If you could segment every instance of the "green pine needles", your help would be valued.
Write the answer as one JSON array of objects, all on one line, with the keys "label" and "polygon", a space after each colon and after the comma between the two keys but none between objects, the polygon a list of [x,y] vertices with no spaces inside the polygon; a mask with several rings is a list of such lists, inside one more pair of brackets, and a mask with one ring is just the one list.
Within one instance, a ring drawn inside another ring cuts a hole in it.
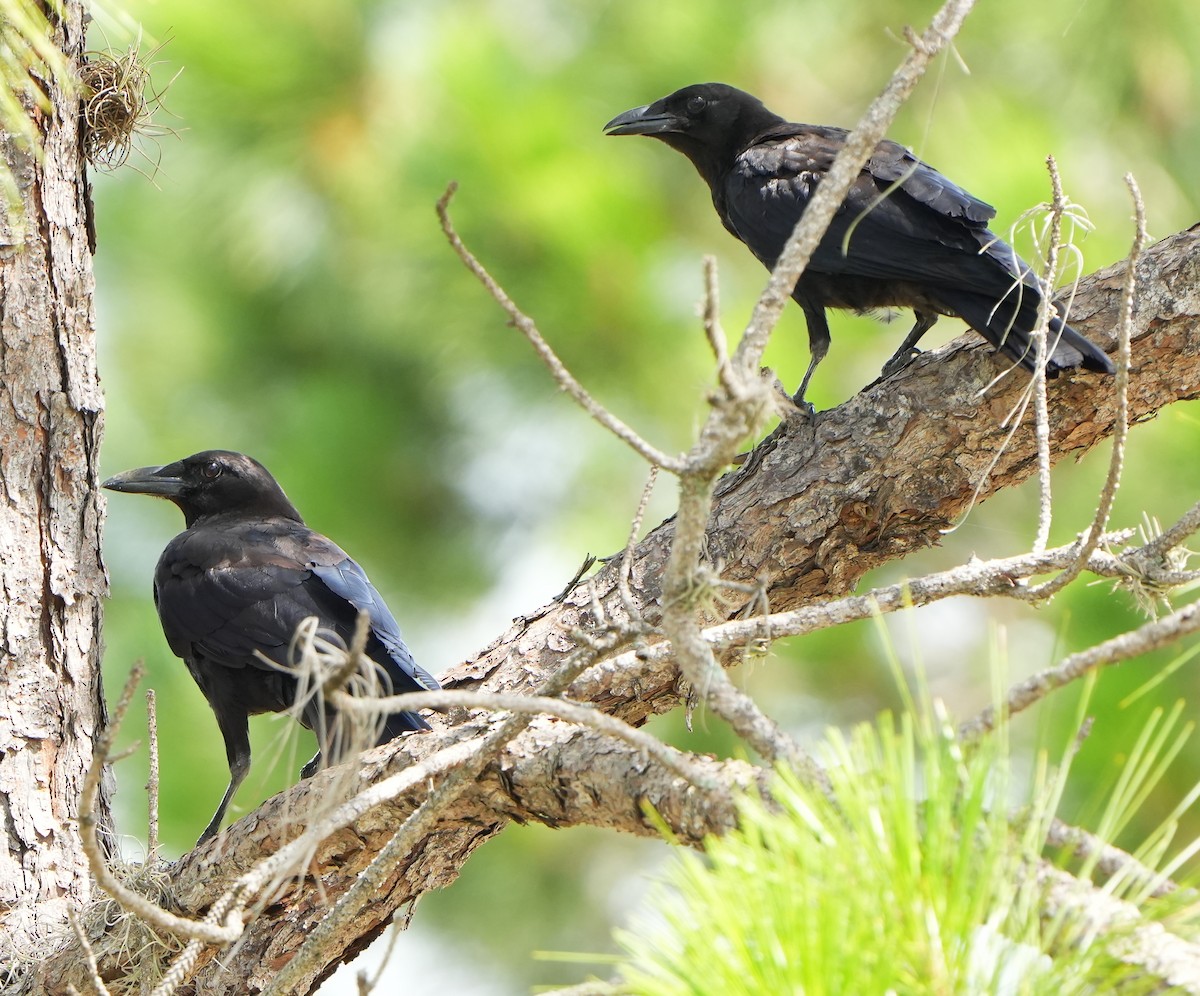
[{"label": "green pine needles", "polygon": [[[1054,769],[1041,758],[1032,777],[1016,772],[1004,727],[976,745],[963,746],[940,710],[929,708],[856,728],[848,739],[836,730],[828,733],[826,761],[834,792],[830,797],[781,770],[773,800],[746,799],[739,830],[709,841],[704,856],[682,852],[631,928],[616,935],[626,954],[615,991],[660,996],[688,994],[1046,994],[1162,991],[1162,977],[1138,969],[1133,925],[1151,913],[1147,878],[1116,873],[1098,888],[1091,883],[1097,858],[1074,863],[1080,892],[1131,912],[1129,920],[1100,922],[1086,895],[1074,903],[1062,881],[1072,882],[1046,857],[1046,844],[1069,769],[1069,755]],[[1123,822],[1121,810],[1142,796],[1131,783],[1146,787],[1187,734],[1176,714],[1152,719],[1103,821],[1111,828]]]}]

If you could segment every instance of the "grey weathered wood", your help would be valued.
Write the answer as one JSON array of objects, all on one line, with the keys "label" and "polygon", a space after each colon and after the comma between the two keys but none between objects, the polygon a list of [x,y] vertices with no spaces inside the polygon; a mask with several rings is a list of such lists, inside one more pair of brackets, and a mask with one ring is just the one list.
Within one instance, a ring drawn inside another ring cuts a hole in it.
[{"label": "grey weathered wood", "polygon": [[[100,685],[100,618],[108,581],[101,561],[96,469],[103,405],[95,364],[92,261],[88,238],[88,192],[80,155],[76,102],[51,79],[42,82],[55,112],[30,111],[44,140],[44,156],[37,159],[0,133],[0,145],[20,194],[20,211],[0,210],[0,518],[0,825],[0,932],[4,934],[3,954],[44,953],[47,936],[66,927],[66,912],[90,896],[91,883],[74,824],[81,780],[92,755],[93,740],[104,719]],[[82,5],[68,2],[53,29],[54,40],[76,64],[83,47]]]}]

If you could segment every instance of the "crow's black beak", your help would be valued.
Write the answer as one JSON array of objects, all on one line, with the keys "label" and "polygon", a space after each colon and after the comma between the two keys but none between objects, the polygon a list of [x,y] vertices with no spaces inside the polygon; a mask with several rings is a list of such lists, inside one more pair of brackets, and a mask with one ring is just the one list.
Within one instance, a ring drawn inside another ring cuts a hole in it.
[{"label": "crow's black beak", "polygon": [[661,107],[661,101],[629,110],[615,117],[604,126],[605,133],[610,136],[633,135],[656,135],[683,131],[687,124],[677,116],[666,112]]},{"label": "crow's black beak", "polygon": [[178,476],[183,470],[181,462],[169,465],[160,467],[147,467],[130,470],[111,477],[102,483],[103,488],[119,492],[144,494],[171,498],[178,497],[182,492],[184,481]]}]

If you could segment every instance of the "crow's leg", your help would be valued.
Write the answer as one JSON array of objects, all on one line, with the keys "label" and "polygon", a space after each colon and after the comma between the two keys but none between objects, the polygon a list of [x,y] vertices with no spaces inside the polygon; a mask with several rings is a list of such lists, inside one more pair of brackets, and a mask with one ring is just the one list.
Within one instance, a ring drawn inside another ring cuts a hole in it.
[{"label": "crow's leg", "polygon": [[915,324],[899,348],[882,368],[882,377],[888,377],[900,370],[921,352],[917,348],[917,344],[920,339],[937,321],[938,315],[934,313],[924,312],[914,309]]},{"label": "crow's leg", "polygon": [[831,341],[830,332],[823,308],[800,301],[807,322],[810,352],[810,362],[799,387],[792,399],[797,407],[811,414],[815,411],[813,407],[805,398],[811,377],[818,365],[827,355]]},{"label": "crow's leg", "polygon": [[217,713],[218,724],[225,742],[228,763],[230,771],[230,783],[213,817],[197,841],[199,846],[218,833],[228,806],[249,770],[251,762],[251,749],[248,734],[248,719],[245,711],[222,710]]}]

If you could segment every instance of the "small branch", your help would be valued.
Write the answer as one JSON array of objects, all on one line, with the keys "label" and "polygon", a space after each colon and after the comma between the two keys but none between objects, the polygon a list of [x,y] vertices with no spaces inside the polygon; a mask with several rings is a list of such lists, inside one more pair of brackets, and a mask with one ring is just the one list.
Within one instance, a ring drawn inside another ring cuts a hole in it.
[{"label": "small branch", "polygon": [[1171,527],[1144,545],[1139,552],[1145,563],[1149,564],[1163,559],[1164,555],[1179,546],[1186,540],[1200,530],[1200,502],[1197,502]]},{"label": "small branch", "polygon": [[702,595],[710,589],[701,576],[708,518],[715,482],[721,466],[731,459],[742,435],[742,418],[753,418],[762,397],[744,395],[717,401],[699,440],[688,454],[688,470],[680,476],[680,496],[673,539],[664,575],[662,629],[671,642],[678,667],[696,694],[766,761],[786,760],[797,772],[826,789],[829,784],[823,771],[753,700],[734,686],[703,637],[697,615]]},{"label": "small branch", "polygon": [[[1053,691],[1074,681],[1098,667],[1122,662],[1175,642],[1185,636],[1200,630],[1200,603],[1193,603],[1162,619],[1148,623],[1139,628],[1067,657],[1058,666],[1043,670],[1011,688],[1002,709],[1006,717],[1020,712],[1044,698]],[[995,727],[997,719],[995,706],[989,706],[973,719],[959,726],[959,736],[966,741],[975,741]]]},{"label": "small branch", "polygon": [[703,268],[705,288],[703,318],[705,333],[716,360],[718,377],[723,389],[728,396],[735,396],[740,388],[740,384],[734,376],[730,367],[726,334],[720,322],[719,309],[719,287],[717,275],[717,262],[715,256],[707,255],[703,259]]},{"label": "small branch", "polygon": [[159,845],[159,791],[160,779],[156,708],[156,696],[153,689],[149,689],[146,694],[148,738],[149,770],[148,781],[146,785],[148,806],[148,838],[147,842],[148,862],[157,860]]},{"label": "small branch", "polygon": [[642,615],[633,596],[630,586],[633,555],[642,526],[646,510],[655,485],[657,481],[658,467],[651,464],[649,475],[633,519],[625,547],[623,551],[618,578],[618,591],[622,606],[631,624],[635,620],[642,620]]},{"label": "small branch", "polygon": [[136,915],[153,928],[179,936],[216,944],[228,943],[241,935],[243,926],[240,916],[232,915],[219,927],[212,923],[187,919],[170,913],[128,888],[118,880],[109,868],[97,838],[95,808],[104,766],[110,755],[113,740],[120,727],[137,685],[144,674],[144,667],[139,663],[133,667],[110,723],[98,743],[81,791],[79,823],[81,842],[96,884],[126,910]]},{"label": "small branch", "polygon": [[1069,825],[1056,817],[1050,822],[1046,838],[1046,845],[1058,848],[1070,848],[1076,857],[1094,862],[1094,867],[1108,878],[1121,877],[1136,884],[1139,888],[1144,889],[1146,897],[1159,898],[1177,892],[1179,887],[1163,874],[1147,866],[1133,856],[1083,829]]},{"label": "small branch", "polygon": [[1139,967],[1164,983],[1171,991],[1200,992],[1200,947],[1168,932],[1163,924],[1145,919],[1133,904],[1118,899],[1042,861],[1037,870],[1038,878],[1049,890],[1042,916],[1050,919],[1067,918],[1086,925],[1090,936],[1105,935],[1111,938],[1108,949],[1114,957]]},{"label": "small branch", "polygon": [[100,975],[97,960],[92,946],[75,913],[71,910],[68,914],[69,923],[84,953],[89,972],[89,980],[93,988],[95,996],[110,996],[109,991]]},{"label": "small branch", "polygon": [[542,336],[533,319],[523,313],[461,240],[450,219],[449,204],[457,189],[457,184],[452,182],[437,203],[437,211],[443,231],[457,255],[508,315],[513,325],[522,332],[550,371],[560,388],[566,392],[596,421],[628,445],[651,464],[673,473],[679,473],[683,467],[682,461],[665,453],[640,437],[636,431],[596,402],[565,366]]},{"label": "small branch", "polygon": [[322,684],[320,692],[323,696],[331,696],[335,693],[341,691],[356,674],[373,672],[373,667],[365,656],[366,643],[371,631],[370,612],[361,609],[357,614],[350,645],[343,661]]},{"label": "small branch", "polygon": [[[974,560],[959,567],[855,595],[794,610],[730,621],[706,628],[702,637],[714,651],[751,645],[767,638],[792,637],[909,608],[914,608],[959,595],[1015,597],[1023,579],[1067,566],[1075,556],[1075,545],[1057,547],[1040,554],[1028,554],[985,562]],[[579,690],[582,685],[593,685],[605,675],[628,670],[639,662],[656,663],[674,656],[670,643],[658,643],[636,653],[626,652],[601,662],[575,686],[576,697],[587,700],[591,694]],[[1130,574],[1119,558],[1100,552],[1089,559],[1088,569],[1104,577],[1125,578]],[[1120,542],[1129,537],[1129,531],[1102,536],[1107,541]],[[1127,555],[1132,558],[1140,554],[1140,547]]]},{"label": "small branch", "polygon": [[1049,539],[1052,517],[1050,441],[1048,405],[1046,391],[1046,366],[1050,352],[1048,338],[1050,317],[1054,312],[1052,297],[1057,278],[1062,219],[1067,204],[1054,155],[1049,155],[1046,161],[1052,187],[1052,201],[1050,207],[1049,233],[1036,326],[1031,335],[1035,348],[1035,369],[1030,388],[1034,400],[1035,416],[1035,432],[1039,487],[1039,521],[1032,552],[1039,553],[1044,551]]},{"label": "small branch", "polygon": [[1092,524],[1079,544],[1079,551],[1073,563],[1059,575],[1044,584],[1028,589],[1023,597],[1031,601],[1049,598],[1075,579],[1085,568],[1092,553],[1098,546],[1101,535],[1107,526],[1122,474],[1129,424],[1129,370],[1131,362],[1131,340],[1137,288],[1136,269],[1147,241],[1144,203],[1133,175],[1127,173],[1125,179],[1134,203],[1136,224],[1135,235],[1127,263],[1118,328],[1118,347],[1117,368],[1114,388],[1117,401],[1117,410],[1113,423],[1113,442],[1109,468]]}]

